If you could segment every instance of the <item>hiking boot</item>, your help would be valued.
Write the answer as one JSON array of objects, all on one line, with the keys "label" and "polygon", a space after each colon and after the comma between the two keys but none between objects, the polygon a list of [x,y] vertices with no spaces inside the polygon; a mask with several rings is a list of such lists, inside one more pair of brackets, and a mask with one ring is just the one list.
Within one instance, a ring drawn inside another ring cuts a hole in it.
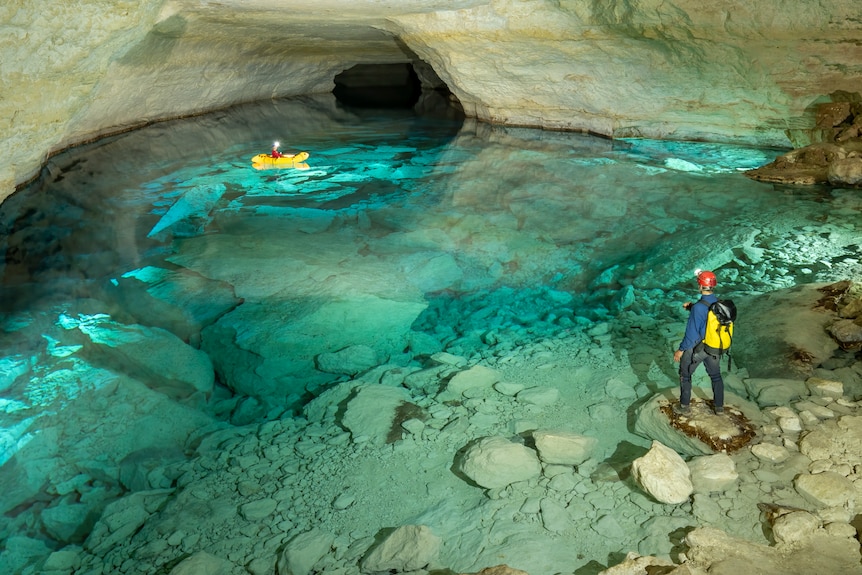
[{"label": "hiking boot", "polygon": [[716,407],[714,408],[714,412],[716,415],[720,415],[724,413],[724,408],[722,407]]},{"label": "hiking boot", "polygon": [[675,404],[671,407],[674,414],[681,415],[690,415],[691,411],[690,405]]}]

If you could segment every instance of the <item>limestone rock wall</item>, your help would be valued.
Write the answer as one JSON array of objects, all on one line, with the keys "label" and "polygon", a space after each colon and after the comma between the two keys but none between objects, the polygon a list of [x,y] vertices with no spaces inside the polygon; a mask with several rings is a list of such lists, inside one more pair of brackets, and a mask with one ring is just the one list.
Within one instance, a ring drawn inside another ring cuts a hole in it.
[{"label": "limestone rock wall", "polygon": [[596,3],[577,0],[320,0],[309,6],[281,0],[143,0],[139,1],[73,0],[43,5],[11,0],[0,5],[0,200],[33,175],[52,152],[97,136],[165,118],[197,113],[251,100],[330,91],[336,74],[358,63],[427,62],[458,98],[469,115],[492,122],[592,131],[603,135],[747,142],[762,145],[790,146],[792,132],[813,127],[813,105],[835,90],[858,91],[862,68],[862,10],[854,0],[786,3],[779,0],[718,0],[705,4],[695,0],[617,0]]}]

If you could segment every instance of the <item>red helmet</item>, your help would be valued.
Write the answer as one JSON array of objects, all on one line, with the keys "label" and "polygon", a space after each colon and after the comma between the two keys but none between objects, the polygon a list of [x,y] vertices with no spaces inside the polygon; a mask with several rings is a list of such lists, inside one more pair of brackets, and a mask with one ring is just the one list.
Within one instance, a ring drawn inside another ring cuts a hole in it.
[{"label": "red helmet", "polygon": [[700,286],[705,287],[715,287],[717,284],[717,279],[714,273],[710,271],[702,271],[698,270],[696,273],[697,277],[697,281]]}]

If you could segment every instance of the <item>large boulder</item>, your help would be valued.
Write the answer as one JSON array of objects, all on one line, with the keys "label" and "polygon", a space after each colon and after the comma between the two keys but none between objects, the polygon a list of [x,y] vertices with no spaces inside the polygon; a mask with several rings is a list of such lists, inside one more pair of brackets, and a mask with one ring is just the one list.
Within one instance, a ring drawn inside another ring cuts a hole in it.
[{"label": "large boulder", "polygon": [[545,464],[556,464],[576,466],[589,459],[598,443],[596,438],[560,430],[541,429],[535,430],[532,434],[539,457]]},{"label": "large boulder", "polygon": [[691,473],[685,462],[676,452],[658,442],[654,441],[649,451],[643,456],[632,462],[632,475],[636,482],[648,493],[660,503],[673,504],[679,504],[687,501],[694,490],[691,480]]},{"label": "large boulder", "polygon": [[532,450],[520,443],[513,442],[503,437],[496,436],[484,438],[469,446],[459,461],[458,469],[478,485],[489,489],[504,487],[510,484],[537,478],[541,473],[541,465],[535,451]]},{"label": "large boulder", "polygon": [[701,387],[692,387],[692,415],[683,419],[675,418],[670,406],[678,401],[679,389],[667,389],[654,395],[638,407],[635,412],[634,432],[646,438],[657,441],[686,456],[709,455],[723,448],[737,449],[752,439],[752,426],[769,422],[768,418],[761,412],[757,405],[733,393],[725,391],[725,415],[720,417],[714,415],[706,402],[711,399],[711,391]]},{"label": "large boulder", "polygon": [[376,385],[364,385],[357,388],[353,396],[347,400],[341,424],[350,431],[355,441],[369,441],[379,444],[383,444],[389,440],[398,409],[410,399],[409,395],[404,388]]}]

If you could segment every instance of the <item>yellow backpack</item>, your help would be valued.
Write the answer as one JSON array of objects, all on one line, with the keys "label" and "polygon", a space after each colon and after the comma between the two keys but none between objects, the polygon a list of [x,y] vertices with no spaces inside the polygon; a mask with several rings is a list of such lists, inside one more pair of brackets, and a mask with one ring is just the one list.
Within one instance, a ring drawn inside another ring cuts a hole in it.
[{"label": "yellow backpack", "polygon": [[711,304],[701,301],[704,305],[708,305],[709,311],[708,311],[706,328],[703,342],[708,351],[722,355],[730,349],[732,343],[734,324],[737,313],[735,305],[731,300],[720,300]]}]

